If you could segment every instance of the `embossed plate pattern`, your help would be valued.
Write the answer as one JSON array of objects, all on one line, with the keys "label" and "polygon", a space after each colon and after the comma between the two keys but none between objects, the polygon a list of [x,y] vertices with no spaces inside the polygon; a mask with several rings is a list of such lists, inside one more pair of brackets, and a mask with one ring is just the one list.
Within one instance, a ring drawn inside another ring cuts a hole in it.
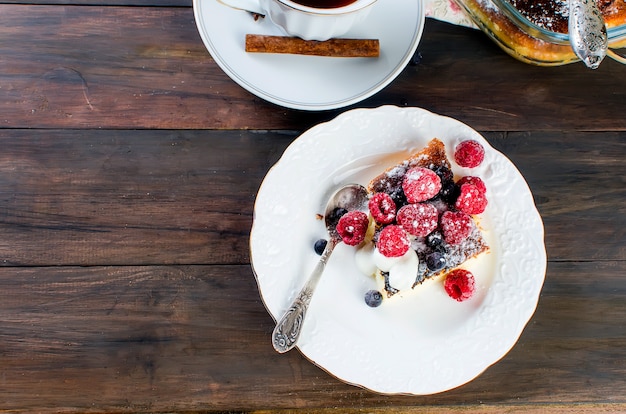
[{"label": "embossed plate pattern", "polygon": [[366,307],[363,294],[375,286],[373,280],[359,273],[354,264],[354,248],[340,244],[331,258],[311,303],[298,346],[307,358],[341,380],[381,393],[433,394],[457,387],[473,379],[504,356],[514,345],[534,312],[545,276],[546,258],[543,236],[543,225],[526,182],[512,163],[489,145],[481,135],[461,122],[420,109],[386,106],[374,109],[359,109],[346,112],[329,122],[312,127],[293,142],[265,178],[256,199],[254,222],[250,241],[252,262],[263,301],[272,316],[277,320],[288,307],[318,260],[313,248],[314,241],[325,236],[323,222],[315,217],[322,212],[328,194],[339,185],[351,182],[366,183],[381,171],[424,147],[431,138],[437,137],[444,142],[451,160],[453,147],[465,138],[479,140],[486,149],[485,161],[475,169],[463,169],[453,164],[454,175],[478,175],[486,182],[489,204],[479,223],[492,250],[466,265],[476,276],[477,291],[470,300],[460,303],[447,297],[440,281],[431,281],[406,297],[385,302],[378,308]]}]

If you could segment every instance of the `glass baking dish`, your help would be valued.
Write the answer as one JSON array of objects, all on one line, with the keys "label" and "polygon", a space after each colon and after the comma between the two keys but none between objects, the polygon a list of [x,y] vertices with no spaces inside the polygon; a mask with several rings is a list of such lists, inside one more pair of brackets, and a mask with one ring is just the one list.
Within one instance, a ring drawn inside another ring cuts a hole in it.
[{"label": "glass baking dish", "polygon": [[[504,50],[514,57],[524,62],[542,66],[557,66],[579,61],[579,59],[572,50],[567,32],[567,0],[455,0],[460,7],[465,10],[474,23]],[[626,65],[626,59],[620,49],[626,48],[626,0],[597,0],[598,4],[602,3],[601,11],[605,9],[608,3],[617,8],[613,12],[605,15],[609,45],[608,56]],[[524,7],[538,7],[542,5],[546,7],[543,14],[532,17]]]}]

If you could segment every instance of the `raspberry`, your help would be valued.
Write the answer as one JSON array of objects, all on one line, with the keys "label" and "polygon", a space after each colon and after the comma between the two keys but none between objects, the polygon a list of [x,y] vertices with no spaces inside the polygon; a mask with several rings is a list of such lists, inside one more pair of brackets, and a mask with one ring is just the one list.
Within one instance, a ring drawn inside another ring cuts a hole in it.
[{"label": "raspberry", "polygon": [[456,200],[455,207],[459,210],[468,214],[479,214],[484,212],[488,202],[483,191],[481,191],[477,185],[468,183],[461,185],[461,193]]},{"label": "raspberry", "polygon": [[447,211],[442,214],[440,222],[444,240],[451,245],[458,245],[468,237],[472,229],[472,217],[466,213],[459,211]]},{"label": "raspberry", "polygon": [[442,187],[442,183],[440,177],[433,171],[427,168],[416,167],[409,170],[405,175],[402,184],[403,189],[408,202],[411,203],[416,203],[425,201],[437,195]]},{"label": "raspberry", "polygon": [[486,193],[487,189],[485,184],[481,178],[480,177],[472,176],[465,176],[463,177],[456,182],[459,187],[464,184],[472,184],[476,186],[481,192]]},{"label": "raspberry", "polygon": [[483,161],[485,153],[483,146],[478,142],[474,140],[465,140],[458,144],[455,149],[454,158],[459,166],[473,168],[479,166]]},{"label": "raspberry", "polygon": [[438,227],[438,210],[433,204],[420,204],[409,204],[402,207],[397,214],[397,224],[399,225],[410,234],[420,237],[425,237]]},{"label": "raspberry", "polygon": [[339,220],[336,229],[345,244],[352,246],[355,246],[359,244],[364,240],[369,224],[368,216],[364,212],[358,211],[352,211],[343,215]]},{"label": "raspberry", "polygon": [[380,224],[390,224],[395,220],[396,214],[396,205],[395,203],[389,194],[380,192],[374,194],[368,203],[368,207],[371,214],[375,221]]},{"label": "raspberry", "polygon": [[410,241],[407,232],[399,226],[395,225],[388,225],[380,232],[377,243],[377,248],[382,255],[386,257],[399,257],[404,255],[410,247]]},{"label": "raspberry", "polygon": [[468,299],[473,295],[475,288],[475,281],[472,273],[464,269],[456,269],[447,274],[444,284],[444,288],[447,294],[452,298],[460,302]]}]

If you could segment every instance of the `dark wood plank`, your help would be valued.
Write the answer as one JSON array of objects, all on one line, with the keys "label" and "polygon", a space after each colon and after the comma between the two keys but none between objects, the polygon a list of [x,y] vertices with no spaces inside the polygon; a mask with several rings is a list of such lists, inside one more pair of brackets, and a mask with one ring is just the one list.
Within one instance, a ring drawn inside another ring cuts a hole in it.
[{"label": "dark wood plank", "polygon": [[532,190],[536,204],[544,222],[546,244],[550,260],[603,260],[610,251],[610,256],[622,260],[626,259],[626,203],[626,167],[623,161],[626,156],[626,135],[622,132],[585,133],[555,132],[551,133],[515,133],[487,135],[491,144],[510,158],[520,171]]},{"label": "dark wood plank", "polygon": [[14,4],[45,5],[98,6],[113,6],[136,7],[192,7],[192,0],[110,0],[106,0],[102,1],[98,0],[32,0],[28,1],[12,0],[3,0],[0,4]]},{"label": "dark wood plank", "polygon": [[[248,241],[256,192],[265,174],[295,137],[296,133],[268,132],[263,133],[228,131],[106,131],[0,130],[0,141],[3,151],[0,161],[0,253],[3,265],[24,266],[39,265],[242,264],[249,262]],[[622,133],[552,133],[510,134],[488,133],[487,138],[516,164],[529,183],[544,221],[548,254],[551,260],[625,260],[626,228],[624,204],[617,201],[626,199],[625,180],[626,135]]]},{"label": "dark wood plank", "polygon": [[[451,405],[437,406],[431,405],[383,407],[368,408],[367,412],[372,414],[385,413],[401,413],[405,414],[424,413],[434,414],[445,413],[474,413],[489,414],[496,413],[519,414],[517,413],[530,414],[543,414],[547,413],[554,414],[575,414],[598,413],[620,413],[624,410],[623,405],[616,403],[597,404],[591,403],[567,404],[517,404],[495,405],[479,404],[474,406],[462,405]],[[286,414],[303,412],[302,410],[294,409],[288,409],[284,410],[257,410],[248,412],[251,414],[260,414],[277,413]],[[337,408],[323,408],[321,409],[307,409],[306,412],[310,414],[327,414],[337,412]],[[345,408],[341,407],[341,413],[362,413],[365,409],[358,407]]]},{"label": "dark wood plank", "polygon": [[3,287],[0,303],[0,355],[2,359],[0,398],[2,409],[47,412],[96,410],[100,412],[238,410],[274,408],[379,407],[464,406],[479,404],[506,406],[577,403],[626,405],[626,331],[616,321],[626,318],[625,260],[605,262],[551,263],[536,314],[511,352],[471,383],[446,393],[421,397],[379,395],[336,380],[295,351],[281,356],[273,351],[269,338],[274,324],[262,305],[251,269],[247,266],[195,266],[0,268],[0,281]]},{"label": "dark wood plank", "polygon": [[109,264],[216,263],[248,263],[248,236],[252,222],[252,211],[256,192],[266,172],[293,138],[292,134],[263,134],[231,132],[115,131],[57,131],[0,130],[0,137],[7,149],[0,158],[0,220],[3,229],[0,244],[3,265]]},{"label": "dark wood plank", "polygon": [[[0,112],[0,126],[6,128],[134,128],[194,129],[203,128],[299,129],[331,118],[343,110],[315,113],[287,110],[252,96],[228,78],[213,61],[201,41],[190,7],[144,7],[1,4],[0,9],[0,38],[12,40],[0,43]],[[481,32],[428,20],[419,50],[422,56],[420,63],[406,68],[394,82],[378,94],[354,106],[373,107],[385,104],[420,106],[436,112],[457,117],[477,129],[494,131],[505,130],[549,129],[626,130],[626,79],[623,65],[608,60],[596,71],[587,70],[582,64],[555,68],[534,67],[514,60],[503,52]]]},{"label": "dark wood plank", "polygon": [[353,107],[418,106],[456,118],[485,133],[489,142],[512,160],[527,180],[545,224],[548,269],[537,311],[512,351],[467,386],[432,396],[383,396],[339,381],[296,351],[277,355],[269,344],[273,323],[257,290],[248,250],[255,194],[266,172],[299,133],[348,109],[310,113],[277,107],[249,94],[226,76],[208,54],[197,32],[190,0],[6,0],[0,4],[0,262],[0,412],[265,412],[269,409],[290,412],[442,412],[523,413],[626,412],[626,286],[623,282],[626,271],[626,117],[626,79],[623,66],[607,59],[596,72],[577,64],[554,68],[534,67],[512,59],[480,32],[427,19],[419,56],[386,89]]}]

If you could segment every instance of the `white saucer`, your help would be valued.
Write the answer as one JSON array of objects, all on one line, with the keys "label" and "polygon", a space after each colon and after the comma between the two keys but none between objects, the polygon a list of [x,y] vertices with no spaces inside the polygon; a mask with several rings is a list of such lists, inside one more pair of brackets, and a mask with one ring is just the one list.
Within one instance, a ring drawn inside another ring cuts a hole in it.
[{"label": "white saucer", "polygon": [[368,17],[346,34],[345,38],[376,38],[380,40],[381,53],[379,58],[338,58],[310,56],[247,53],[244,49],[245,34],[283,35],[280,29],[264,18],[255,21],[250,13],[234,9],[215,0],[193,0],[194,15],[201,38],[211,55],[224,72],[246,90],[270,102],[289,108],[314,111],[334,109],[354,104],[380,91],[398,76],[415,53],[423,31],[425,17],[421,0],[378,0]]}]

